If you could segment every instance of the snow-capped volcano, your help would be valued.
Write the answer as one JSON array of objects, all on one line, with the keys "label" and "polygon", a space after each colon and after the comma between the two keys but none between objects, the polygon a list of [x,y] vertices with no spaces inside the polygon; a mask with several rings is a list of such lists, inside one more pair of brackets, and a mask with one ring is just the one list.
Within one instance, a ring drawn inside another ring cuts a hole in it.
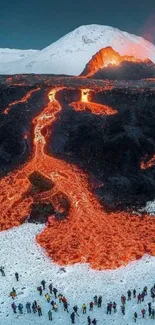
[{"label": "snow-capped volcano", "polygon": [[155,62],[155,46],[149,42],[142,38],[122,31],[112,27],[93,24],[79,27],[44,49],[33,54],[26,58],[19,60],[14,63],[0,64],[0,73],[6,74],[27,73],[51,73],[60,74],[79,75],[83,70],[87,63],[96,52],[105,47],[110,46],[121,55],[131,55],[141,59],[149,58],[151,61]]}]

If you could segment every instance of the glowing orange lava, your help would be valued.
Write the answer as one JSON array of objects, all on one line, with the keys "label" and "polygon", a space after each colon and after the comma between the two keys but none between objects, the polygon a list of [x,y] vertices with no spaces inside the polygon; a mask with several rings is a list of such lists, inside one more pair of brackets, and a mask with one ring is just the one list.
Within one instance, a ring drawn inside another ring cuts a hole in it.
[{"label": "glowing orange lava", "polygon": [[24,103],[24,102],[28,101],[32,94],[38,91],[39,90],[41,89],[39,87],[30,91],[22,98],[21,99],[10,103],[8,107],[5,109],[4,108],[3,114],[8,114],[10,110],[12,107],[13,106],[14,106],[20,103]]},{"label": "glowing orange lava", "polygon": [[[146,215],[142,217],[137,215],[132,215],[128,213],[106,213],[90,190],[87,175],[74,165],[50,156],[45,153],[46,136],[43,135],[43,128],[51,126],[57,117],[57,113],[62,109],[58,101],[55,100],[55,93],[63,88],[55,88],[49,94],[50,102],[37,117],[33,119],[34,131],[34,143],[33,158],[23,166],[0,180],[0,204],[1,208],[0,223],[1,230],[7,229],[20,224],[24,221],[30,212],[31,204],[37,200],[40,202],[50,202],[52,197],[58,192],[62,192],[66,194],[70,202],[71,207],[67,219],[60,221],[56,221],[49,217],[45,230],[37,236],[37,240],[46,250],[48,254],[53,260],[59,264],[70,264],[78,262],[88,262],[95,269],[99,269],[116,268],[140,257],[147,253],[155,255],[155,244],[154,240],[155,226],[155,219]],[[28,176],[35,171],[38,171],[47,178],[51,180],[55,185],[52,189],[46,192],[36,193],[31,191],[31,185]]]},{"label": "glowing orange lava", "polygon": [[89,111],[94,114],[97,115],[112,115],[117,113],[117,111],[113,109],[109,106],[96,103],[95,102],[89,101],[90,93],[90,89],[81,89],[81,101],[73,102],[69,105],[76,111]]},{"label": "glowing orange lava", "polygon": [[[123,61],[136,62],[144,62],[140,59],[138,59],[134,56],[128,56],[126,55],[122,56],[111,48],[112,47],[107,47],[100,50],[100,51],[96,53],[88,63],[82,74],[84,76],[88,77],[92,75],[97,71],[100,69],[106,68],[107,67],[111,65],[112,66],[120,65]],[[145,63],[146,62],[152,62],[148,59],[145,59]]]},{"label": "glowing orange lava", "polygon": [[153,155],[153,156],[150,160],[146,161],[142,161],[140,165],[141,169],[146,169],[151,167],[155,165],[155,155]]}]

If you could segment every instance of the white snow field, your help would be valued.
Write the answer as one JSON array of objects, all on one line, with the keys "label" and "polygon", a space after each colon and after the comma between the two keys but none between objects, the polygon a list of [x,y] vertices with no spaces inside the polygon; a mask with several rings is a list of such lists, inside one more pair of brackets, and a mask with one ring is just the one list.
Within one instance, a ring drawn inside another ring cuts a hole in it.
[{"label": "white snow field", "polygon": [[3,63],[14,62],[21,59],[25,58],[34,54],[40,51],[38,50],[17,50],[19,49],[0,48],[0,63]]},{"label": "white snow field", "polygon": [[94,54],[102,48],[110,46],[121,54],[134,55],[135,57],[143,59],[148,58],[155,62],[155,46],[141,37],[136,36],[112,27],[92,24],[93,25],[88,25],[82,26],[72,31],[49,46],[41,50],[26,58],[10,63],[0,63],[0,74],[36,73],[47,73],[75,75],[79,75],[83,70],[85,66]]},{"label": "white snow field", "polygon": [[[82,325],[87,323],[87,317],[89,314],[93,320],[94,316],[97,320],[97,325],[129,325],[134,324],[133,315],[136,310],[138,314],[137,324],[154,324],[155,320],[149,319],[147,311],[146,319],[142,319],[140,311],[143,307],[147,309],[147,303],[151,301],[150,294],[143,303],[137,304],[136,298],[126,303],[126,315],[123,316],[120,309],[120,298],[122,294],[126,294],[128,289],[132,290],[136,287],[137,293],[141,292],[146,284],[149,290],[154,285],[155,279],[155,258],[147,255],[140,260],[129,264],[128,266],[120,268],[116,270],[102,271],[91,270],[87,264],[79,264],[65,267],[66,272],[60,271],[60,267],[54,263],[47,257],[45,253],[35,241],[35,235],[44,227],[40,225],[30,224],[26,224],[19,227],[14,228],[8,231],[4,231],[0,233],[0,264],[5,267],[6,274],[5,278],[0,275],[0,325],[43,325],[50,324],[61,325],[67,325],[71,324],[70,313],[76,303],[80,308],[79,312],[80,316],[75,318],[75,324]],[[63,310],[62,304],[58,304],[58,312],[53,312],[53,320],[49,321],[47,315],[49,309],[49,305],[46,301],[44,295],[48,290],[43,291],[43,295],[41,298],[36,288],[44,278],[48,286],[51,281],[58,290],[58,292],[64,294],[70,304],[68,313]],[[84,302],[88,305],[95,295],[103,295],[103,303],[102,308],[94,307],[94,311],[87,311],[87,315],[82,315],[81,307]],[[24,315],[14,314],[11,308],[12,298],[8,295],[14,286],[17,292],[16,305],[20,302],[24,304]],[[25,306],[27,301],[33,302],[34,298],[42,305],[43,316],[40,317],[36,314],[27,314]],[[106,315],[106,303],[110,301],[118,303],[118,310],[116,314]],[[20,276],[19,283],[15,279],[14,272],[19,272]]]}]

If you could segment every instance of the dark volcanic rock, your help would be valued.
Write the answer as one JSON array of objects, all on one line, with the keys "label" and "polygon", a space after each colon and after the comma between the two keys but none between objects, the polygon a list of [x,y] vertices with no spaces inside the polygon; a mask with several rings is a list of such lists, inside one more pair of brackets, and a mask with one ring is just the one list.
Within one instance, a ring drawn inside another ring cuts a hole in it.
[{"label": "dark volcanic rock", "polygon": [[30,174],[28,178],[29,178],[29,180],[33,186],[32,191],[37,192],[43,192],[51,190],[54,186],[54,183],[50,180],[37,171],[36,171],[31,174]]}]

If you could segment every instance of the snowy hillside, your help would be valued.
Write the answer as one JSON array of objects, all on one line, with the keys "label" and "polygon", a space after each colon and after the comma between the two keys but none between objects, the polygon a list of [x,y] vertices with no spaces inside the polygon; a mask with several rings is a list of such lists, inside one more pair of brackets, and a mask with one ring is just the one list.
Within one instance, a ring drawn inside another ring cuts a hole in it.
[{"label": "snowy hillside", "polygon": [[23,58],[27,58],[27,57],[37,53],[38,52],[40,51],[38,50],[20,50],[4,48],[5,49],[1,48],[0,49],[0,64],[3,63],[12,62],[23,59]]},{"label": "snowy hillside", "polygon": [[122,55],[134,55],[135,57],[143,59],[148,58],[155,62],[155,46],[142,38],[119,30],[119,29],[107,26],[97,25],[85,25],[87,26],[82,26],[69,33],[54,43],[40,51],[39,51],[28,57],[17,61],[16,64],[12,63],[0,64],[0,73],[6,74],[25,73],[49,73],[62,74],[79,75],[83,70],[86,64],[96,52],[105,47],[110,46]]}]

